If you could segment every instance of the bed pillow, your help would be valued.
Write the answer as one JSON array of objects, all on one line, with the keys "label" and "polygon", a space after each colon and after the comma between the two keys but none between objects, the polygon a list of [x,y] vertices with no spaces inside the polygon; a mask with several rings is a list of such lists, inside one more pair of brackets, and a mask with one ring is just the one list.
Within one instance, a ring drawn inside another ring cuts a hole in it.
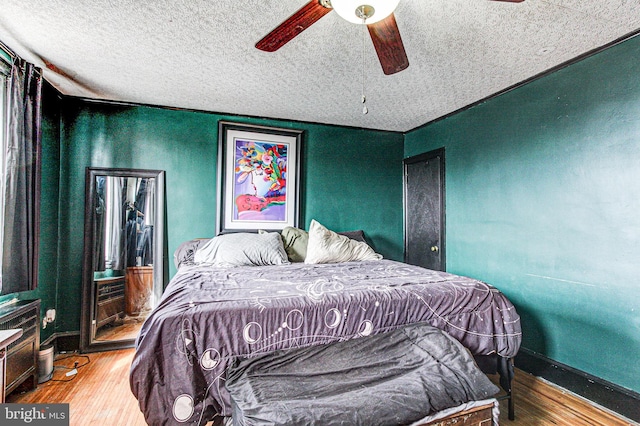
[{"label": "bed pillow", "polygon": [[291,262],[304,262],[306,257],[308,241],[308,232],[299,228],[291,227],[285,227],[282,231],[281,235],[283,242],[284,248],[287,254],[288,258]]},{"label": "bed pillow", "polygon": [[177,269],[184,265],[194,264],[194,257],[195,253],[199,247],[209,241],[211,239],[205,238],[201,238],[199,239],[195,239],[183,242],[174,252],[174,263]]},{"label": "bed pillow", "polygon": [[337,232],[337,234],[346,236],[351,239],[362,242],[367,242],[364,235],[364,231],[362,230],[357,230],[355,231],[354,231]]},{"label": "bed pillow", "polygon": [[335,263],[352,261],[375,260],[379,260],[383,257],[374,251],[369,245],[364,242],[354,240],[346,236],[338,234],[328,229],[316,221],[312,220],[309,231],[309,239],[305,261],[307,264],[330,263]]},{"label": "bed pillow", "polygon": [[[302,229],[291,227],[285,227],[282,231],[281,235],[285,250],[287,253],[290,262],[304,262],[306,257],[308,242],[308,232]],[[357,241],[367,243],[363,230],[337,232],[337,234],[346,236]]]},{"label": "bed pillow", "polygon": [[194,262],[200,264],[208,264],[225,267],[242,266],[261,266],[290,264],[279,233],[274,232],[266,233],[235,233],[220,235],[212,239],[197,250],[194,257]]}]

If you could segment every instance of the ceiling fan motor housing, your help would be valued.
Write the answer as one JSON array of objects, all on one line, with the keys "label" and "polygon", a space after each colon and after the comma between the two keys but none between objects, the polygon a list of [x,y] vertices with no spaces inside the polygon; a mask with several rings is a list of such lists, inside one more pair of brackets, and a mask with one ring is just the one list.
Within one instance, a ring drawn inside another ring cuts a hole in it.
[{"label": "ceiling fan motor housing", "polygon": [[361,5],[356,8],[355,13],[356,16],[364,21],[374,16],[375,12],[375,8],[373,6],[367,5]]},{"label": "ceiling fan motor housing", "polygon": [[343,19],[356,24],[372,24],[382,20],[393,13],[397,6],[400,0],[331,0],[331,4],[333,8]]}]

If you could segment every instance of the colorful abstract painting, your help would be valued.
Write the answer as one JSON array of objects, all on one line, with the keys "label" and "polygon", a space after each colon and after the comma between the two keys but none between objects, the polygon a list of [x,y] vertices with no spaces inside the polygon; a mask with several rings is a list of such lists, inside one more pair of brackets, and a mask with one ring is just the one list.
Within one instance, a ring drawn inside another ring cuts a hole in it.
[{"label": "colorful abstract painting", "polygon": [[219,173],[217,233],[238,231],[281,230],[288,226],[297,226],[299,214],[299,174],[300,150],[302,131],[225,122],[221,122],[220,129]]}]

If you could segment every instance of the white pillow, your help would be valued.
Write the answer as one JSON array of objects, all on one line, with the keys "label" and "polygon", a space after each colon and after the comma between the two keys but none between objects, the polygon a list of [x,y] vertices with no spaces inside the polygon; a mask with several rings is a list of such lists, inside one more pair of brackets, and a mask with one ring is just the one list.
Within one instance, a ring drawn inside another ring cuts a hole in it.
[{"label": "white pillow", "polygon": [[274,232],[270,233],[233,233],[216,236],[205,244],[198,248],[194,256],[194,263],[199,264],[208,264],[225,267],[238,266],[261,266],[290,264],[279,233]]},{"label": "white pillow", "polygon": [[338,234],[328,229],[313,219],[310,225],[307,252],[305,260],[305,264],[334,263],[353,261],[374,260],[379,260],[383,257],[374,251],[368,244]]}]

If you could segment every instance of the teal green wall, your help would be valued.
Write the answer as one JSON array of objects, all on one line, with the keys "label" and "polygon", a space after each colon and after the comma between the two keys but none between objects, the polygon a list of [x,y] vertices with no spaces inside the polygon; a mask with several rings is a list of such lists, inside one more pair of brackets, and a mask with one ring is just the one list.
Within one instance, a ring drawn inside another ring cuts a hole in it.
[{"label": "teal green wall", "polygon": [[87,166],[155,169],[166,170],[167,229],[170,275],[175,273],[171,255],[180,243],[192,238],[214,236],[216,221],[216,175],[218,136],[218,120],[224,120],[304,130],[302,153],[301,200],[302,226],[307,228],[311,219],[316,219],[331,229],[338,231],[364,229],[375,248],[387,258],[402,259],[402,178],[403,134],[304,123],[225,116],[209,113],[138,106],[122,106],[65,98],[63,102],[60,164],[61,198],[60,223],[59,295],[65,302],[59,313],[60,330],[74,331],[80,329],[80,318],[84,208],[84,173]]},{"label": "teal green wall", "polygon": [[442,147],[446,149],[446,218],[447,270],[485,280],[503,290],[516,305],[522,317],[523,346],[557,361],[638,392],[640,388],[640,79],[640,36],[463,112],[411,132],[405,136],[405,157]]},{"label": "teal green wall", "polygon": [[[19,299],[41,299],[41,311],[42,315],[48,308],[57,308],[57,283],[58,235],[58,203],[60,131],[60,101],[58,92],[46,82],[43,86],[42,104],[43,108],[42,135],[42,175],[40,223],[39,265],[38,286],[36,290],[1,296],[0,303],[17,297]],[[41,342],[52,335],[58,323],[54,322],[41,331]]]}]

